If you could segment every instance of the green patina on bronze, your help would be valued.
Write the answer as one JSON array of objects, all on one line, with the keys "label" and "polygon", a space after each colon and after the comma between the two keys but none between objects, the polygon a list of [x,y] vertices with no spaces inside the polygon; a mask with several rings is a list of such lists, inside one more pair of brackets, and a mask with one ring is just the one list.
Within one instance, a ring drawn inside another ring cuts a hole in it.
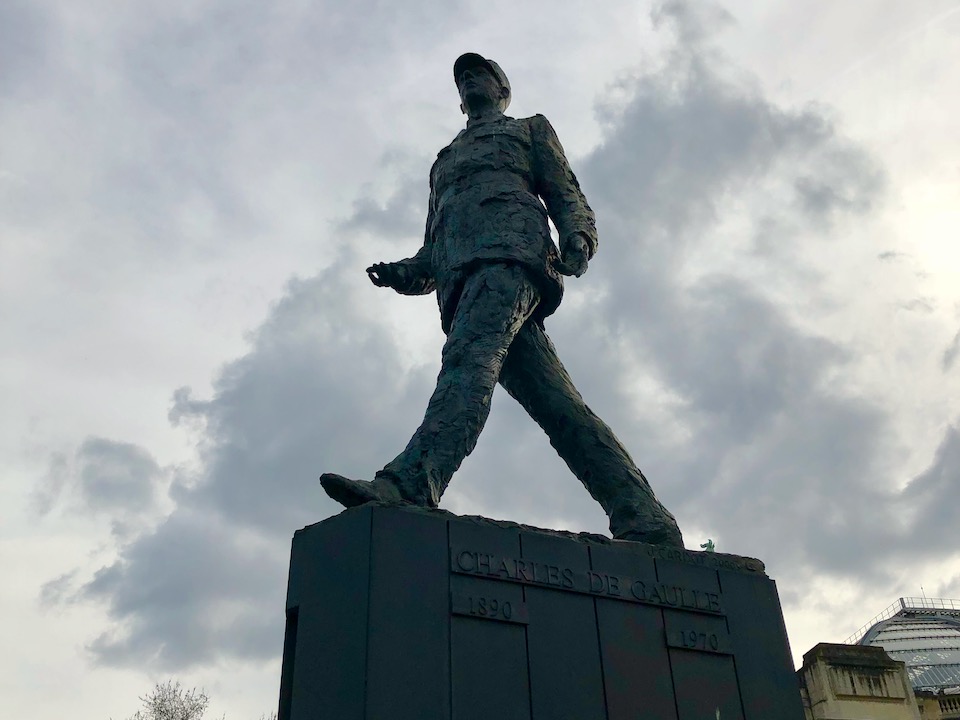
[{"label": "green patina on bronze", "polygon": [[[546,432],[553,447],[610,518],[610,529],[615,538],[682,547],[682,537],[674,517],[660,504],[641,471],[612,431],[584,402],[543,329],[543,320],[558,308],[563,294],[563,275],[580,277],[598,248],[595,219],[551,125],[541,114],[519,120],[504,115],[512,90],[498,64],[470,52],[457,60],[453,71],[468,125],[439,155],[430,172],[430,198],[423,246],[413,257],[396,262],[375,264],[366,269],[373,284],[410,295],[436,292],[445,339],[440,374],[423,421],[403,452],[378,472],[372,482],[352,480],[330,473],[320,479],[329,496],[348,507],[368,502],[402,502],[435,508],[455,471],[474,448],[488,415],[494,386],[499,382]],[[559,253],[550,236],[548,216],[559,232]]]}]

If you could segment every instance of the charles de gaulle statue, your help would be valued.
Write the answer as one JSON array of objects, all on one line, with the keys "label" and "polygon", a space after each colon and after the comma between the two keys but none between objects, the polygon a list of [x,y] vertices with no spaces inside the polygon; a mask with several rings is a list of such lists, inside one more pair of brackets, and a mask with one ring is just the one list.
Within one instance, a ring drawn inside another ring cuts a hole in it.
[{"label": "charles de gaulle statue", "polygon": [[[556,133],[542,114],[518,120],[503,114],[511,101],[510,83],[498,63],[471,52],[457,58],[453,72],[467,126],[439,153],[430,173],[430,195],[423,246],[411,258],[369,266],[367,272],[373,284],[412,296],[436,291],[445,338],[439,375],[423,421],[404,450],[369,481],[353,480],[329,472],[320,478],[325,491],[347,508],[369,502],[403,503],[436,508],[454,473],[474,447],[487,418],[495,385],[499,382],[546,432],[553,447],[608,515],[613,538],[682,547],[682,537],[673,515],[659,502],[641,471],[611,429],[585,404],[544,331],[543,321],[559,307],[563,289],[562,275],[580,277],[599,246],[594,216],[569,166]],[[559,234],[559,252],[551,237],[547,217],[552,220]]]}]

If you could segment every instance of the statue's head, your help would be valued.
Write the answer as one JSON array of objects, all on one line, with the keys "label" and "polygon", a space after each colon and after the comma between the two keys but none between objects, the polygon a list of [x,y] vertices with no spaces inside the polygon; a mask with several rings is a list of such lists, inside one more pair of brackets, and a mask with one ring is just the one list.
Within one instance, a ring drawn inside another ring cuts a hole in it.
[{"label": "statue's head", "polygon": [[509,80],[498,64],[475,53],[464,53],[454,63],[454,78],[461,96],[461,110],[467,114],[467,107],[487,104],[498,107],[501,112],[505,111],[511,101],[511,90]]}]

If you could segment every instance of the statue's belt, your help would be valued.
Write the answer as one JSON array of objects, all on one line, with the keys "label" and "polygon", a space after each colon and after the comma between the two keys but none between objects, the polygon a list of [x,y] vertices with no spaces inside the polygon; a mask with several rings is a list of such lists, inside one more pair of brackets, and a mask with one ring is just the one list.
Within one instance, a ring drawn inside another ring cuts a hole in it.
[{"label": "statue's belt", "polygon": [[528,202],[519,201],[526,205],[536,206],[541,205],[524,179],[517,175],[506,175],[502,172],[495,174],[484,174],[485,177],[473,176],[470,183],[455,183],[446,188],[436,199],[435,211],[439,212],[443,207],[456,197],[470,195],[469,201],[479,205],[485,201],[506,196],[513,196],[518,199],[525,198]]}]

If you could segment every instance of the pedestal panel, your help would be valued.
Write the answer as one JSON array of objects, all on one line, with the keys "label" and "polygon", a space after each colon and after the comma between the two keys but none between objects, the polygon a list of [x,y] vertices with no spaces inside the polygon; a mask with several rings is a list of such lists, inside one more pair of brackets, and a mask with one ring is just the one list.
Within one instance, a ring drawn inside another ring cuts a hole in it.
[{"label": "pedestal panel", "polygon": [[639,717],[664,720],[802,720],[803,715],[775,586],[755,559],[613,541],[599,536],[560,533],[418,508],[367,505],[298,531],[292,544],[279,720],[631,720]]}]

